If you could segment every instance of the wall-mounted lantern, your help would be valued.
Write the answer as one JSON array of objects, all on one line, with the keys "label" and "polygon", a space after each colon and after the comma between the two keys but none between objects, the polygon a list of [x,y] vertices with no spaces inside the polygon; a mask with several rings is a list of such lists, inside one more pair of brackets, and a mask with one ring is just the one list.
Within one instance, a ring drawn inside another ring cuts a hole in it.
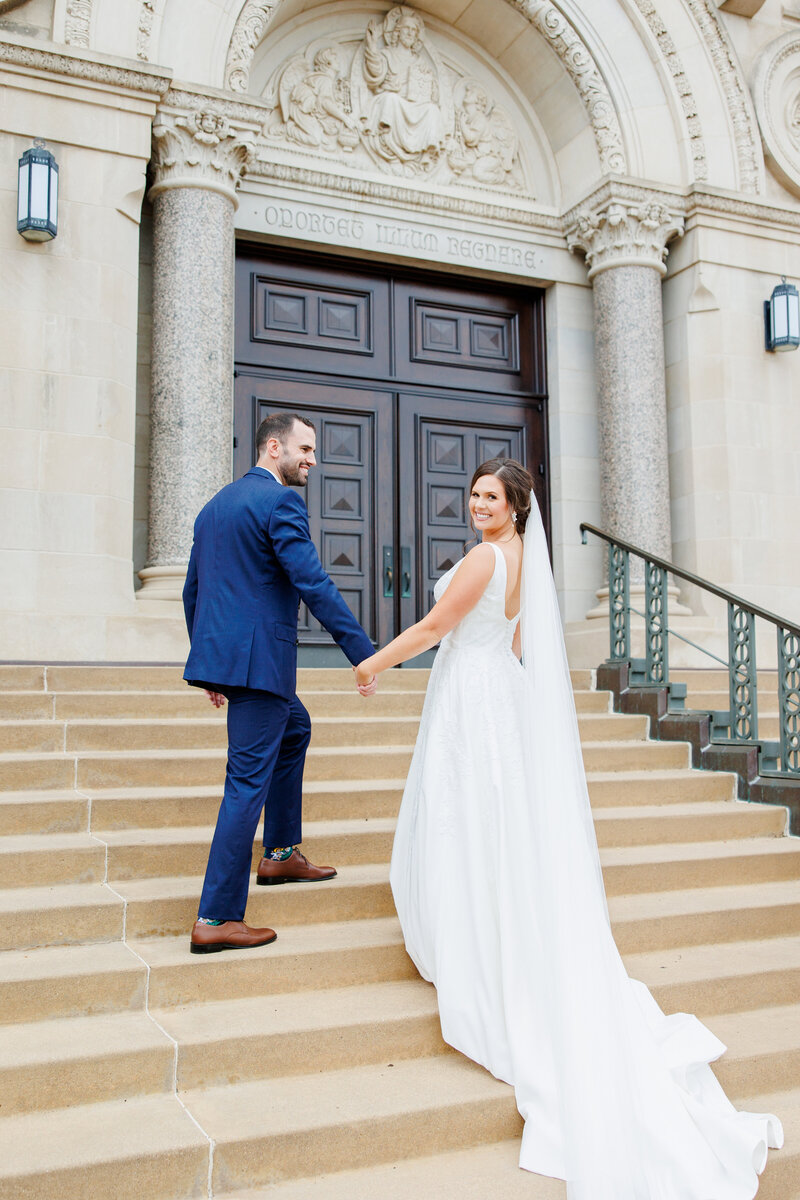
[{"label": "wall-mounted lantern", "polygon": [[58,164],[41,139],[36,139],[33,147],[25,151],[18,163],[18,208],[17,231],[29,241],[46,241],[55,238],[57,230],[58,188]]},{"label": "wall-mounted lantern", "polygon": [[788,284],[782,275],[780,284],[775,287],[769,300],[764,302],[765,336],[765,345],[767,350],[777,352],[796,350],[800,344],[800,296],[796,287],[792,284]]}]

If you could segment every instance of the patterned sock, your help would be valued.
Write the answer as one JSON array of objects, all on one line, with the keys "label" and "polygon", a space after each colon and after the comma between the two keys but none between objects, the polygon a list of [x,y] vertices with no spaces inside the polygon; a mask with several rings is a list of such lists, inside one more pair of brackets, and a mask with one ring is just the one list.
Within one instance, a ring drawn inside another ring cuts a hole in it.
[{"label": "patterned sock", "polygon": [[217,926],[221,925],[223,922],[219,920],[212,919],[199,917],[197,923],[202,925]]},{"label": "patterned sock", "polygon": [[294,850],[294,846],[276,847],[269,850],[265,847],[264,856],[273,861],[285,861],[290,857]]}]

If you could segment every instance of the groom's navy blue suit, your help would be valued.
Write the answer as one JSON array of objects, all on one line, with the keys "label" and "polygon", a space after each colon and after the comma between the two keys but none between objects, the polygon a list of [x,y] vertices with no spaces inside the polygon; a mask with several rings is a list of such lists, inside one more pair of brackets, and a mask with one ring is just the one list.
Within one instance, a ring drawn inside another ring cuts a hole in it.
[{"label": "groom's navy blue suit", "polygon": [[209,857],[198,915],[212,919],[237,921],[244,919],[254,836],[264,808],[264,847],[290,846],[301,842],[302,773],[311,730],[308,714],[296,695],[297,610],[300,598],[331,634],[354,665],[373,653],[373,646],[322,567],[309,534],[307,510],[302,499],[263,468],[253,467],[246,475],[222,489],[198,514],[183,599],[191,646],[184,677],[189,683],[226,694],[228,701],[228,759],[224,794]]}]

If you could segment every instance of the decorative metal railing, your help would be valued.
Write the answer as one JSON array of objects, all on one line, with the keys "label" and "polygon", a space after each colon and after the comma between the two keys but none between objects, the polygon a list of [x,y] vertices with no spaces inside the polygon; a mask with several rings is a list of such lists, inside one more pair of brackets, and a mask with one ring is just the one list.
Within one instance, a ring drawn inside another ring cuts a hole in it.
[{"label": "decorative metal railing", "polygon": [[[800,627],[660,558],[584,522],[580,527],[584,545],[589,533],[608,543],[610,663],[629,662],[636,686],[667,688],[677,708],[683,708],[686,686],[669,680],[669,636],[677,638],[726,668],[729,682],[729,710],[711,713],[711,737],[714,744],[758,746],[760,774],[800,779]],[[668,576],[675,576],[726,602],[728,617],[728,661],[668,626]],[[755,623],[756,617],[774,626],[777,637],[777,689],[780,740],[758,739],[758,689]],[[630,587],[630,555],[644,561],[644,612],[632,607]],[[644,618],[645,659],[631,657],[631,614]]]}]

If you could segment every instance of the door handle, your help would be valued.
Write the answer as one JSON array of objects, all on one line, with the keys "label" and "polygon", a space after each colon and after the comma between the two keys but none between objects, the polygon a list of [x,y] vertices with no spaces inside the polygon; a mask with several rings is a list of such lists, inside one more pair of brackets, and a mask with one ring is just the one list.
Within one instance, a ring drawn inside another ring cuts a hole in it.
[{"label": "door handle", "polygon": [[383,594],[384,598],[393,598],[394,594],[394,556],[393,547],[384,545],[382,555],[383,585]]},{"label": "door handle", "polygon": [[401,583],[401,598],[411,598],[411,554],[410,547],[401,546],[401,572],[402,576]]}]

